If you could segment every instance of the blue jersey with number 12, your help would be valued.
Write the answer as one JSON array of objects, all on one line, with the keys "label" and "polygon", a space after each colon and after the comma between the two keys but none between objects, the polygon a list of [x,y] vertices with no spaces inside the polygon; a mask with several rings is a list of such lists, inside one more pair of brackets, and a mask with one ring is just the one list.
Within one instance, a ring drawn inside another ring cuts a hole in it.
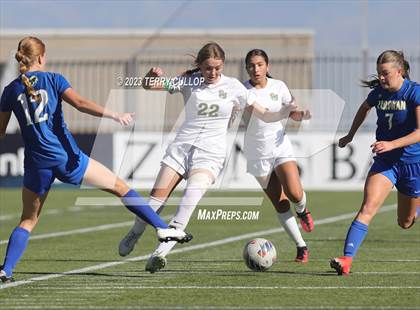
[{"label": "blue jersey with number 12", "polygon": [[[409,134],[417,129],[416,109],[420,104],[420,85],[412,81],[405,79],[400,89],[396,92],[392,92],[385,90],[380,86],[378,86],[370,92],[367,98],[367,102],[371,107],[375,107],[378,118],[377,122],[376,141],[391,141],[400,138]],[[379,154],[377,156],[391,163],[399,162],[406,163],[413,163],[420,162],[420,143],[416,143],[405,147],[396,149],[391,151]]]},{"label": "blue jersey with number 12", "polygon": [[38,103],[28,95],[20,76],[12,82],[4,89],[0,103],[0,111],[5,112],[13,111],[19,123],[25,147],[25,167],[32,167],[45,168],[52,167],[77,160],[79,158],[80,150],[75,142],[64,121],[62,112],[61,97],[64,91],[71,86],[68,82],[62,75],[55,73],[35,71],[36,72],[28,72],[25,74],[30,80],[36,92],[40,95],[42,100]]}]

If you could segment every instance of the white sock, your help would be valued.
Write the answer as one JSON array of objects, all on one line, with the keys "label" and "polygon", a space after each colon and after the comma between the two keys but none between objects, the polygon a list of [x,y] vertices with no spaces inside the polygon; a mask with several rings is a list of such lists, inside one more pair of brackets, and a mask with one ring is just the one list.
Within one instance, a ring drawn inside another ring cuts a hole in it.
[{"label": "white sock", "polygon": [[293,203],[294,209],[295,207],[296,212],[301,213],[305,210],[306,206],[306,194],[303,190],[303,195],[301,201],[297,202],[298,203]]},{"label": "white sock", "polygon": [[[203,173],[196,173],[188,179],[187,187],[184,192],[183,196],[178,207],[175,215],[169,224],[179,229],[184,230],[186,227],[197,205],[211,184],[212,181],[208,175]],[[177,243],[176,241],[165,242],[164,244],[163,241],[153,253],[152,255],[157,255],[165,257]]]},{"label": "white sock", "polygon": [[277,211],[277,216],[282,225],[287,233],[291,237],[298,247],[302,247],[306,246],[306,244],[302,237],[302,236],[295,218],[293,214],[290,209],[287,212],[283,213],[278,213]]},{"label": "white sock", "polygon": [[[159,214],[163,209],[164,201],[152,196],[150,196],[148,203],[153,210]],[[136,217],[132,229],[136,234],[142,234],[148,224],[139,217]]]}]

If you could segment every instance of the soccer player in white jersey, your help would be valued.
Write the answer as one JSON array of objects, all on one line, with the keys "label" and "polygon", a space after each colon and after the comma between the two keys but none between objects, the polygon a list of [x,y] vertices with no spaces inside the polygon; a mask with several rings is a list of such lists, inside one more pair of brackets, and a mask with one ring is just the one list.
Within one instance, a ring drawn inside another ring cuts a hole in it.
[{"label": "soccer player in white jersey", "polygon": [[[152,68],[146,76],[144,88],[148,89],[167,90],[171,93],[181,92],[184,98],[185,106],[185,121],[179,129],[174,140],[168,147],[161,163],[161,167],[150,196],[149,205],[159,212],[171,193],[184,177],[187,181],[185,191],[175,215],[169,224],[175,227],[186,227],[195,208],[204,194],[217,177],[223,166],[226,154],[226,136],[228,124],[231,119],[233,111],[238,109],[237,104],[243,109],[247,106],[252,106],[255,114],[266,122],[275,122],[288,117],[291,111],[295,109],[295,105],[285,106],[282,110],[275,112],[270,112],[256,102],[241,82],[234,78],[226,77],[222,73],[225,57],[223,49],[216,43],[208,43],[200,49],[195,60],[196,69],[186,71],[183,75],[172,80],[152,84],[152,77],[163,77],[163,69],[156,67]],[[119,244],[119,254],[124,257],[132,251],[137,241],[144,231],[146,226],[145,222],[137,217],[133,226]],[[174,246],[176,242],[168,242],[166,246],[159,246],[150,257],[146,265],[146,271],[155,272],[163,268],[166,263],[165,257]],[[202,78],[204,83],[192,83],[198,78]],[[185,78],[190,80],[185,82]]]},{"label": "soccer player in white jersey", "polygon": [[[301,184],[291,143],[282,126],[281,122],[266,123],[255,117],[252,113],[253,107],[246,107],[244,117],[248,125],[245,137],[244,152],[247,159],[247,171],[255,177],[276,209],[278,218],[286,231],[296,244],[297,250],[296,262],[307,263],[309,256],[308,248],[300,232],[295,218],[290,209],[290,200],[292,203],[303,228],[307,233],[313,230],[313,222],[312,217],[306,206],[306,196]],[[284,82],[270,77],[269,72],[269,60],[267,55],[263,50],[253,49],[246,56],[245,63],[250,79],[243,84],[256,97],[256,101],[270,111],[279,111],[283,105],[287,105],[294,101],[289,89]],[[290,117],[297,121],[310,118],[309,111],[296,111],[291,112]]]}]

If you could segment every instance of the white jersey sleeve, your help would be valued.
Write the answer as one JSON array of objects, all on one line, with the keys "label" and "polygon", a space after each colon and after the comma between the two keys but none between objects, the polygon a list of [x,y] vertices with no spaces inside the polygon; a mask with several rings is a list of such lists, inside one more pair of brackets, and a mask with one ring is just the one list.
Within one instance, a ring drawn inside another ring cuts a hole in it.
[{"label": "white jersey sleeve", "polygon": [[286,105],[290,103],[291,102],[293,98],[290,91],[287,86],[283,81],[278,80],[279,84],[279,94],[283,94],[282,95],[281,101],[283,105]]},{"label": "white jersey sleeve", "polygon": [[242,83],[235,79],[234,80],[235,86],[236,92],[237,90],[236,97],[237,99],[241,109],[243,109],[251,105],[256,102],[256,98],[255,94],[251,93]]},{"label": "white jersey sleeve", "polygon": [[[275,158],[282,148],[282,144],[284,133],[284,129],[281,121],[277,122],[269,123],[264,122],[254,115],[251,115],[245,136],[244,153],[248,160],[255,160],[260,159]],[[267,84],[264,88],[255,88],[249,81],[245,82],[245,86],[255,97],[258,104],[272,112],[277,112],[285,105],[290,104],[292,97],[290,92],[285,83],[268,77]]]}]

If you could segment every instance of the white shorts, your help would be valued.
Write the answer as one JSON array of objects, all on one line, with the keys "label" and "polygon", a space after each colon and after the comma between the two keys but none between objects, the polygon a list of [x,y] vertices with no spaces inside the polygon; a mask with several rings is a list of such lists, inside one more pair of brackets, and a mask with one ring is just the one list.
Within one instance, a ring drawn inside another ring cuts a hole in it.
[{"label": "white shorts", "polygon": [[167,149],[164,157],[161,163],[170,167],[179,173],[186,179],[190,171],[194,169],[205,169],[211,172],[215,180],[216,179],[223,167],[225,160],[225,156],[218,156],[189,144],[170,144]]},{"label": "white shorts", "polygon": [[247,159],[247,172],[256,177],[267,176],[271,174],[275,167],[287,162],[292,161],[296,161],[292,146],[289,139],[284,139],[281,145],[276,148],[273,152],[273,157],[269,158],[255,159]]}]

